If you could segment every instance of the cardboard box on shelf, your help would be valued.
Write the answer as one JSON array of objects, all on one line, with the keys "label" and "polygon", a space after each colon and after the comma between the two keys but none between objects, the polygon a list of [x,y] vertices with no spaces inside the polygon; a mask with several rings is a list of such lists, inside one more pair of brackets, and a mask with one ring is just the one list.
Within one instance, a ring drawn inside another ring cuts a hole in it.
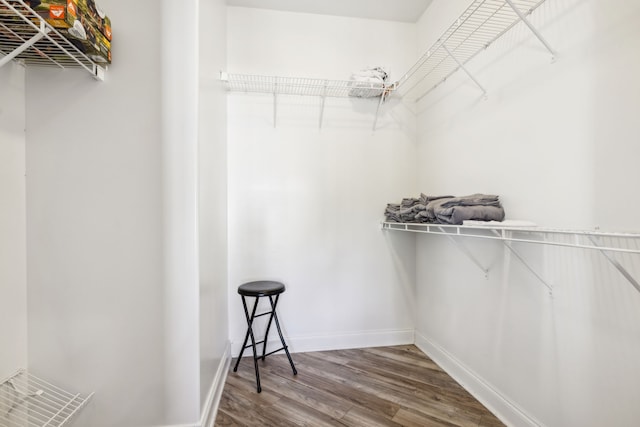
[{"label": "cardboard box on shelf", "polygon": [[51,25],[55,28],[62,29],[72,28],[79,18],[84,26],[90,25],[98,29],[110,42],[112,37],[111,30],[111,23],[110,19],[99,7],[94,0],[28,0],[29,6]]},{"label": "cardboard box on shelf", "polygon": [[108,40],[111,41],[112,39],[111,22],[109,17],[105,15],[104,14],[104,18],[102,18],[103,28],[103,33]]},{"label": "cardboard box on shelf", "polygon": [[39,0],[30,0],[28,2],[31,8],[41,16],[48,23],[55,28],[64,29],[72,27],[78,15],[78,0],[50,0],[43,2]]},{"label": "cardboard box on shelf", "polygon": [[94,0],[78,0],[78,9],[83,16],[89,17],[95,27],[110,41],[112,37],[111,30],[111,22],[109,18]]},{"label": "cardboard box on shelf", "polygon": [[[111,44],[101,32],[93,26],[89,25],[85,27],[80,25],[68,29],[69,36],[68,38],[71,42],[77,48],[95,62],[102,65],[111,63]],[[78,28],[82,28],[84,33],[73,31]],[[80,23],[79,19],[76,23]]]},{"label": "cardboard box on shelf", "polygon": [[[59,30],[77,48],[95,62],[99,64],[111,64],[111,31],[109,18],[100,12],[96,6],[94,0],[49,0],[45,2],[37,0],[31,0],[30,5],[37,13],[51,25]],[[109,33],[108,38],[105,32]]]}]

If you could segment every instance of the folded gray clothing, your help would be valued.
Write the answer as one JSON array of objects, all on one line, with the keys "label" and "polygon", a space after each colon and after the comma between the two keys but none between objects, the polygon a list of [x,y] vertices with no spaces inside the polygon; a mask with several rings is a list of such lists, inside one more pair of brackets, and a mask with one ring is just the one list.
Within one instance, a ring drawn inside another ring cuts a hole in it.
[{"label": "folded gray clothing", "polygon": [[419,203],[420,201],[419,199],[413,198],[403,198],[401,202],[401,206],[407,208],[407,207],[411,207]]},{"label": "folded gray clothing", "polygon": [[400,212],[400,217],[403,223],[404,222],[414,222],[415,218],[415,213],[412,208],[407,208],[409,209],[402,209]]},{"label": "folded gray clothing", "polygon": [[422,193],[419,198],[403,198],[400,204],[388,203],[385,212],[385,216],[388,221],[401,222],[435,223],[454,224],[459,225],[466,220],[495,221],[503,221],[505,214],[497,195],[475,194],[461,197],[447,196],[428,196]]},{"label": "folded gray clothing", "polygon": [[[418,203],[418,199],[413,199],[412,203],[404,203],[408,206],[405,206],[401,204],[396,204],[388,203],[385,212],[385,216],[387,220],[397,222],[416,222],[416,213],[423,211],[427,208],[424,204]],[[404,202],[410,199],[403,199]]]},{"label": "folded gray clothing", "polygon": [[460,225],[466,220],[498,221],[502,221],[504,219],[505,215],[504,209],[500,206],[485,205],[463,206],[457,205],[459,206],[441,207],[436,209],[435,214],[438,221],[442,223]]},{"label": "folded gray clothing", "polygon": [[420,211],[419,213],[415,215],[414,220],[414,222],[421,223],[434,223],[436,219],[431,218],[427,215],[426,211]]},{"label": "folded gray clothing", "polygon": [[426,211],[425,216],[429,222],[438,222],[435,212],[436,210],[441,209],[442,204],[455,197],[439,197],[437,198],[431,198],[429,202],[426,206]]},{"label": "folded gray clothing", "polygon": [[385,210],[385,216],[387,220],[388,221],[401,222],[400,213],[399,215],[400,205],[398,204],[387,204],[387,206]]},{"label": "folded gray clothing", "polygon": [[437,200],[445,198],[453,198],[455,197],[451,195],[441,196],[428,196],[422,193],[421,192],[420,199],[420,203],[426,205],[431,202]]},{"label": "folded gray clothing", "polygon": [[453,197],[441,204],[442,207],[461,206],[474,206],[478,205],[491,206],[499,206],[499,196],[495,195],[474,194],[469,196],[457,197]]}]

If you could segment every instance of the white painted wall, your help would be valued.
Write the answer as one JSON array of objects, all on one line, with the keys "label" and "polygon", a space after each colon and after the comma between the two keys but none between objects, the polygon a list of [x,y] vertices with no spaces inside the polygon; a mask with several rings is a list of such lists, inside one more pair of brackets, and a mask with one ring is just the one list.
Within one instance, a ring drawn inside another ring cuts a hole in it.
[{"label": "white painted wall", "polygon": [[27,217],[28,232],[29,369],[61,386],[84,393],[95,392],[95,397],[77,420],[77,425],[106,426],[147,426],[164,424],[168,383],[165,327],[164,240],[161,88],[161,8],[153,1],[126,3],[104,0],[101,4],[111,17],[114,25],[113,65],[109,67],[106,82],[96,82],[87,74],[80,71],[31,68],[27,70]]},{"label": "white painted wall", "polygon": [[25,137],[24,133],[25,117],[24,68],[13,63],[0,68],[0,198],[1,202],[0,217],[0,340],[2,347],[0,354],[0,381],[27,365],[27,321],[26,278],[25,167]]},{"label": "white painted wall", "polygon": [[[383,106],[377,132],[372,131],[376,100],[326,99],[323,127],[319,129],[320,99],[304,97],[279,97],[277,107],[277,127],[273,122],[273,98],[268,95],[250,95],[231,93],[228,98],[229,214],[229,292],[230,336],[234,344],[232,354],[237,355],[247,326],[236,287],[246,281],[264,278],[282,280],[288,289],[281,299],[279,314],[293,351],[389,344],[413,341],[413,240],[404,236],[386,236],[378,231],[386,203],[415,193],[415,119],[402,104],[391,101]],[[230,7],[228,17],[228,72],[342,79],[349,79],[352,72],[368,66],[386,66],[394,79],[415,60],[415,25],[408,24]]]},{"label": "white painted wall", "polygon": [[227,224],[227,154],[226,133],[227,121],[226,92],[218,79],[218,71],[226,68],[226,5],[224,0],[200,0],[199,9],[199,116],[199,208],[198,215],[199,237],[199,264],[200,287],[199,297],[200,329],[200,403],[205,406],[212,383],[223,386],[225,370],[229,339],[228,325]]},{"label": "white painted wall", "polygon": [[162,163],[164,258],[164,335],[166,388],[165,393],[165,422],[171,425],[199,420],[200,408],[199,285],[198,232],[197,224],[198,206],[198,117],[199,64],[198,0],[183,1],[178,8],[173,0],[163,0],[162,5],[161,47]]},{"label": "white painted wall", "polygon": [[[495,391],[479,388],[516,425],[533,420],[547,426],[637,425],[639,330],[639,296],[599,254],[539,247],[519,247],[553,286],[553,295],[501,247],[487,241],[467,243],[491,271],[487,279],[445,239],[376,232],[385,203],[419,193],[496,192],[502,196],[509,217],[535,220],[542,225],[637,230],[637,199],[619,183],[637,182],[634,112],[638,110],[638,5],[620,0],[549,0],[532,18],[560,53],[556,64],[526,29],[518,27],[469,65],[490,92],[487,102],[464,76],[455,76],[420,103],[417,124],[404,103],[391,100],[383,108],[377,132],[371,132],[375,101],[327,99],[323,128],[318,130],[319,100],[284,96],[278,103],[277,128],[273,127],[273,99],[262,95],[229,95],[225,119],[222,95],[205,73],[210,65],[241,72],[343,79],[360,67],[384,64],[395,78],[409,67],[437,24],[451,23],[465,2],[437,2],[416,28],[409,24],[229,8],[227,65],[221,53],[224,23],[216,20],[218,41],[202,41],[200,49],[215,49],[194,63],[192,50],[162,54],[161,35],[170,2],[131,2],[101,1],[116,25],[115,59],[103,84],[79,72],[29,69],[26,84],[26,190],[29,369],[67,388],[97,395],[76,423],[94,426],[146,426],[195,421],[229,336],[238,347],[246,328],[236,287],[247,279],[276,278],[288,284],[279,313],[294,351],[412,342],[414,324],[419,344],[433,348],[459,371],[461,365]],[[1,191],[17,191],[11,220],[0,219],[0,228],[20,218],[20,137],[14,132],[12,158],[2,156],[0,165],[14,168]],[[228,237],[224,233],[225,216],[216,206],[225,200],[225,156],[228,160]],[[25,329],[23,285],[17,285],[17,317]],[[200,83],[173,81],[171,75],[201,71]],[[25,334],[17,333],[15,360],[26,359]],[[166,257],[183,249],[202,254],[202,259]],[[200,1],[201,12],[218,14],[224,6]],[[639,263],[630,257],[620,259],[638,277]],[[6,124],[3,91],[0,132],[16,131]],[[0,89],[8,88],[4,73],[21,72],[15,67],[1,70]],[[160,74],[160,64],[179,58],[188,60],[169,66]],[[225,241],[228,247],[228,291],[225,287]],[[196,141],[201,161],[214,166],[197,170]],[[9,274],[21,281],[19,258]],[[173,152],[182,138],[190,151]],[[193,29],[179,36],[192,40],[198,33]],[[223,146],[225,123],[228,128],[228,153]],[[229,333],[224,322],[228,293]],[[180,16],[193,20],[193,9]],[[19,89],[10,104],[21,101]],[[183,277],[186,293],[177,289]]]},{"label": "white painted wall", "polygon": [[[500,193],[508,218],[533,220],[542,226],[639,231],[637,213],[640,201],[629,185],[640,177],[632,163],[640,154],[634,113],[640,110],[640,85],[635,77],[640,71],[640,33],[636,24],[640,14],[638,2],[585,0],[549,0],[530,18],[559,53],[556,63],[526,28],[520,25],[468,64],[469,68],[488,90],[488,100],[482,100],[480,91],[460,72],[427,96],[419,106],[419,184],[421,191],[436,194]],[[597,252],[534,246],[517,247],[553,288],[553,294],[498,243],[483,241],[464,241],[490,272],[488,278],[445,238],[418,236],[417,240],[418,290],[417,342],[437,355],[484,400],[513,425],[579,426],[637,426],[640,412],[636,403],[640,395],[638,359],[640,352],[640,294]],[[428,47],[433,21],[452,23],[464,2],[435,2],[419,24],[420,43]],[[636,256],[617,258],[637,278],[640,273],[640,262]]]},{"label": "white painted wall", "polygon": [[[28,316],[29,369],[55,383],[86,394],[95,391],[95,396],[76,422],[80,425],[107,426],[203,425],[215,390],[220,387],[228,349],[226,254],[226,98],[214,76],[225,59],[226,16],[224,0],[197,1],[176,9],[174,2],[126,4],[104,0],[101,4],[114,21],[114,64],[108,69],[106,82],[95,82],[85,72],[28,69],[26,89],[27,142]],[[199,28],[199,21],[210,24],[213,16],[216,27]]]},{"label": "white painted wall", "polygon": [[[27,89],[28,132],[28,170],[30,367],[56,382],[84,392],[96,391],[95,398],[77,422],[84,425],[160,425],[198,422],[202,405],[200,391],[200,300],[197,215],[198,173],[198,2],[178,13],[173,2],[127,5],[103,2],[114,23],[114,63],[109,69],[106,82],[98,83],[79,72],[29,69]],[[222,333],[209,339],[221,359],[226,340],[226,323],[205,327],[210,333]],[[226,281],[214,288],[217,296],[226,304]],[[213,379],[209,368],[209,376],[202,379],[208,389]],[[63,123],[67,124],[67,132],[51,131]]]}]

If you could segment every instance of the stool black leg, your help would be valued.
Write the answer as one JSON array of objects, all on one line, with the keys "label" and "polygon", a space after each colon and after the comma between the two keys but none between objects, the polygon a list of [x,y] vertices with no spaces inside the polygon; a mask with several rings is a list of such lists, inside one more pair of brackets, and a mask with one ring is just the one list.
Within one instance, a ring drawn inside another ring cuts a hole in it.
[{"label": "stool black leg", "polygon": [[258,305],[258,297],[256,297],[252,311],[251,315],[249,315],[244,295],[242,297],[243,306],[248,326],[247,334],[246,334],[240,354],[237,360],[234,368],[234,372],[236,372],[243,353],[246,346],[247,340],[250,336],[252,342],[251,346],[253,351],[253,357],[255,370],[256,374],[257,392],[259,393],[261,392],[261,388],[259,372],[257,351],[256,350],[256,343],[252,328],[252,325],[255,317],[255,313]]},{"label": "stool black leg", "polygon": [[[288,350],[288,347],[283,337],[276,312],[276,308],[278,300],[279,294],[276,297],[275,304],[270,295],[269,299],[272,309],[272,316],[275,321],[277,330],[282,344],[292,368],[293,374],[297,376],[297,371],[295,367],[294,363]],[[264,360],[264,355],[263,357]],[[264,354],[264,350],[263,353]]]},{"label": "stool black leg", "polygon": [[[247,346],[247,342],[249,338],[251,329],[250,326],[247,330],[241,349],[240,353],[238,357],[235,365],[233,371],[237,373],[238,366],[244,352]],[[248,323],[249,321],[249,316],[244,296],[241,296],[242,301],[246,319]],[[254,314],[255,312],[255,306],[253,312]]]},{"label": "stool black leg", "polygon": [[275,304],[273,303],[272,296],[267,297],[270,299],[271,311],[269,319],[267,325],[263,346],[262,360],[264,361],[266,356],[265,355],[266,351],[267,341],[270,329],[275,312],[275,307],[277,304],[279,296],[279,293],[276,297]]}]

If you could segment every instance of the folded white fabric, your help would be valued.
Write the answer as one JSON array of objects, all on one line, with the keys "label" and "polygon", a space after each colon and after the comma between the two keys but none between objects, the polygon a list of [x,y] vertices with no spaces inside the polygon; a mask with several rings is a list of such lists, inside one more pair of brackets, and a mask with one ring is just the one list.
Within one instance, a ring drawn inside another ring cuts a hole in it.
[{"label": "folded white fabric", "polygon": [[373,97],[380,96],[384,90],[384,85],[389,75],[380,67],[371,68],[365,69],[352,73],[351,78],[351,82],[352,88],[349,93],[350,96],[359,97]]},{"label": "folded white fabric", "polygon": [[352,73],[351,80],[357,81],[378,82],[383,83],[388,79],[388,74],[380,67],[375,67],[373,68],[365,69]]}]

